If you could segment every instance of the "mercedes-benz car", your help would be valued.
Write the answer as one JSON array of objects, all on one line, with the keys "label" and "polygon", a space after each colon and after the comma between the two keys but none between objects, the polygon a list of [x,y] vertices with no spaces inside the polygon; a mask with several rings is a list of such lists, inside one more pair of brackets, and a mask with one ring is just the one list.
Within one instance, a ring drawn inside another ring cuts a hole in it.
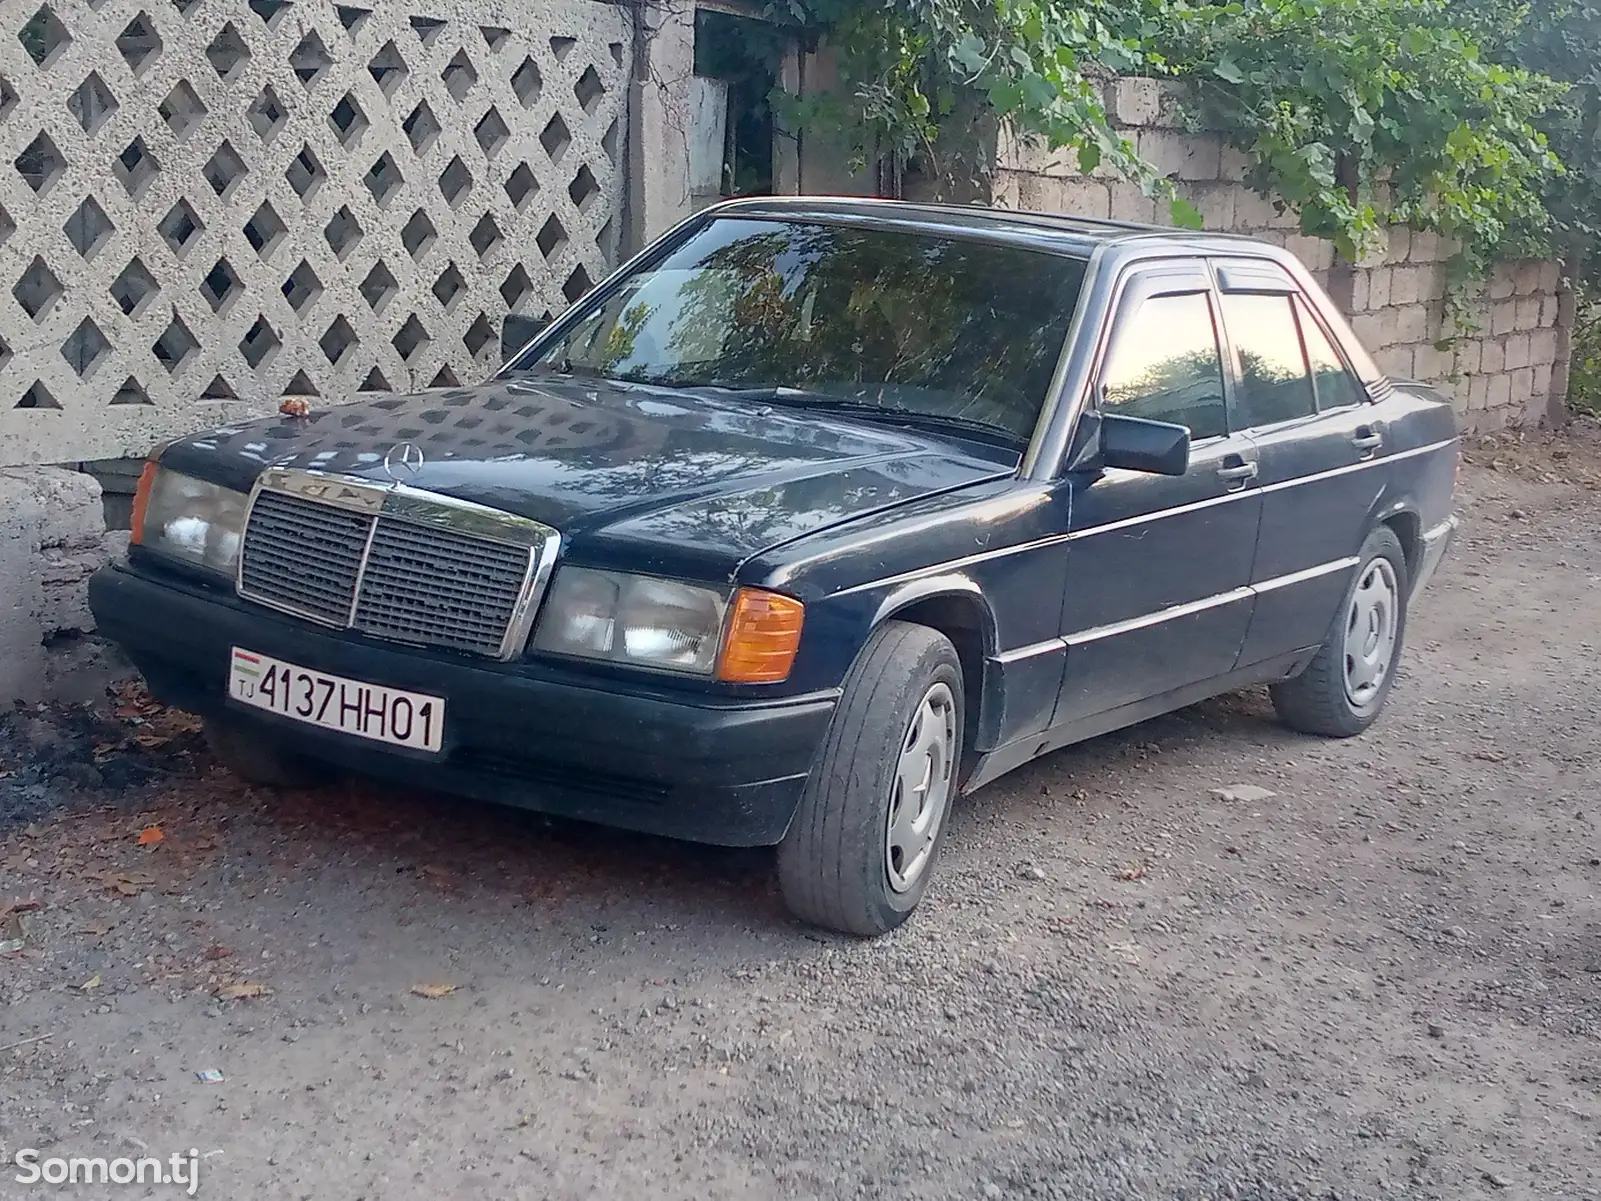
[{"label": "mercedes-benz car", "polygon": [[198,433],[161,448],[140,481],[130,553],[91,581],[99,625],[133,657],[157,698],[203,715],[218,757],[251,780],[283,784],[329,763],[437,790],[726,846],[774,845],[782,896],[803,920],[859,936],[881,935],[903,922],[930,888],[953,800],[1052,750],[1243,686],[1268,685],[1281,718],[1308,735],[1357,736],[1377,718],[1394,684],[1409,608],[1451,541],[1459,436],[1450,403],[1425,385],[1386,378],[1304,266],[1281,248],[1251,240],[1015,211],[794,197],[730,202],[700,213],[654,243],[552,323],[484,385],[359,400]]}]

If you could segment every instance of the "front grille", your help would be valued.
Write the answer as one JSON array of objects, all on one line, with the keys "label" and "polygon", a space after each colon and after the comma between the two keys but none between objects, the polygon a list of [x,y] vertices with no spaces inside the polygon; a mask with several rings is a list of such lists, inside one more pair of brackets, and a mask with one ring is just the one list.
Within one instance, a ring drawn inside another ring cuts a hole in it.
[{"label": "front grille", "polygon": [[383,513],[360,512],[283,493],[262,490],[253,504],[242,548],[239,594],[243,597],[323,623],[353,629],[383,639],[498,656],[530,582],[531,548],[470,535]]}]

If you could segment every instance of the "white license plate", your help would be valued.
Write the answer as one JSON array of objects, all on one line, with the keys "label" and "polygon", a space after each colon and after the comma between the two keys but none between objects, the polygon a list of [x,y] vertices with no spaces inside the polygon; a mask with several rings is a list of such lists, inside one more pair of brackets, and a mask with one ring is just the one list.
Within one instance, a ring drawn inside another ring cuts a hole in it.
[{"label": "white license plate", "polygon": [[443,749],[444,698],[394,689],[319,672],[237,647],[232,649],[228,691],[235,700],[307,724],[397,746],[433,752]]}]

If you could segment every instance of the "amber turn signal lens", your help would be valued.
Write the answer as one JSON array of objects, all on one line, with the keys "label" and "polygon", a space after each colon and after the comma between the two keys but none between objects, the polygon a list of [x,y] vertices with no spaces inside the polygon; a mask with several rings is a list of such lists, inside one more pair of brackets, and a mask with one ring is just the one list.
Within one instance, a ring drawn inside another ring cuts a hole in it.
[{"label": "amber turn signal lens", "polygon": [[134,545],[143,543],[144,524],[150,492],[157,469],[156,461],[150,460],[145,463],[136,488],[132,511],[130,540]]},{"label": "amber turn signal lens", "polygon": [[799,600],[759,589],[741,588],[734,597],[728,629],[718,666],[718,680],[735,683],[774,683],[787,679],[798,649],[804,618],[804,606]]}]

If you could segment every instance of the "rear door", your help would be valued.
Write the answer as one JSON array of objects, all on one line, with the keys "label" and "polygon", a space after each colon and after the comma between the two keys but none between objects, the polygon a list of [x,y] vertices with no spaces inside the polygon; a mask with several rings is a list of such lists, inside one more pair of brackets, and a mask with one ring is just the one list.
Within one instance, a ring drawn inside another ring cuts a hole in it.
[{"label": "rear door", "polygon": [[1107,348],[1095,378],[1095,406],[1100,410],[1186,425],[1192,433],[1191,467],[1183,477],[1169,477],[1113,469],[1072,476],[1069,569],[1062,627],[1067,650],[1064,686],[1053,724],[1062,726],[1227,673],[1234,665],[1250,621],[1252,599],[1248,586],[1261,509],[1254,446],[1229,428],[1225,380],[1210,274],[1201,260],[1174,260],[1138,266],[1127,280],[1117,305]]},{"label": "rear door", "polygon": [[1292,278],[1274,263],[1257,261],[1215,263],[1235,401],[1235,421],[1256,445],[1263,506],[1261,527],[1251,579],[1258,600],[1237,666],[1244,668],[1322,644],[1349,584],[1357,554],[1388,483],[1385,432],[1369,396]]}]

